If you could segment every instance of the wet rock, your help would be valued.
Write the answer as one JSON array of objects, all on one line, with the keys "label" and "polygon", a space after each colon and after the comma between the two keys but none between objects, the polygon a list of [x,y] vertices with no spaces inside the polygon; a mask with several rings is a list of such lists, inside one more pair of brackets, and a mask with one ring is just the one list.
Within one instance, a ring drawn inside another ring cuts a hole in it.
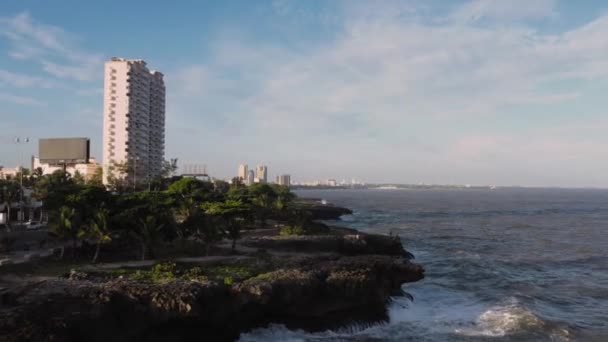
[{"label": "wet rock", "polygon": [[350,255],[380,254],[384,255],[401,256],[409,258],[413,256],[404,249],[398,237],[358,233],[359,234],[333,235],[313,235],[291,236],[287,237],[279,236],[272,236],[252,237],[247,239],[243,239],[240,243],[245,246],[257,248],[280,250],[281,251],[304,252],[308,253],[317,252],[331,252]]},{"label": "wet rock", "polygon": [[310,213],[313,220],[338,220],[341,216],[353,214],[352,210],[346,208],[330,205],[310,205],[304,209]]}]

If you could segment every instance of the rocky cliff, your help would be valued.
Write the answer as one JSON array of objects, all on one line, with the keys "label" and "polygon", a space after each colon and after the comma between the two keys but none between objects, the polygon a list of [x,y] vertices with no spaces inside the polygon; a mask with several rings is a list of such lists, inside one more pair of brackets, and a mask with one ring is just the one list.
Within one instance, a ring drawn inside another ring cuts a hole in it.
[{"label": "rocky cliff", "polygon": [[[235,282],[199,281],[176,280],[158,283],[138,281],[127,278],[101,279],[75,273],[70,278],[54,279],[3,293],[0,314],[0,340],[19,341],[189,341],[196,337],[202,340],[227,341],[236,340],[241,332],[270,323],[282,323],[292,328],[299,328],[313,331],[336,327],[351,323],[386,321],[386,305],[390,298],[402,294],[401,287],[404,283],[418,281],[424,277],[424,268],[411,262],[408,253],[391,237],[348,234],[344,236],[296,238],[259,239],[248,244],[281,253],[283,261],[270,271]],[[301,250],[290,254],[283,254],[289,248]]]}]

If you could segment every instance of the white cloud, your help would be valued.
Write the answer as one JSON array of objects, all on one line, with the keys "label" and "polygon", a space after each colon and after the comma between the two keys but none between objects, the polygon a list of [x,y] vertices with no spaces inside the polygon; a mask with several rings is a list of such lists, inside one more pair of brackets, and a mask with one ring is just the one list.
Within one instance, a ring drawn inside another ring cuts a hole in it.
[{"label": "white cloud", "polygon": [[39,107],[46,106],[46,102],[40,101],[34,98],[30,97],[16,95],[5,93],[0,93],[0,101],[4,101],[16,104],[28,106],[32,106]]},{"label": "white cloud", "polygon": [[[227,97],[232,101],[231,109],[219,112],[247,128],[239,135],[231,135],[232,126],[209,133],[215,138],[230,139],[235,146],[247,146],[247,140],[257,143],[247,152],[254,158],[288,159],[295,153],[303,160],[327,162],[334,174],[356,169],[364,177],[405,181],[426,177],[438,180],[454,164],[462,171],[468,169],[461,160],[475,159],[491,164],[487,170],[501,175],[497,183],[543,183],[542,177],[526,174],[509,182],[509,174],[501,174],[499,169],[530,160],[538,161],[537,166],[565,166],[564,155],[574,156],[581,165],[604,164],[601,147],[608,145],[608,140],[580,136],[561,139],[542,130],[532,130],[537,136],[532,142],[518,132],[498,135],[509,106],[517,105],[527,112],[526,106],[553,106],[576,101],[586,94],[580,89],[553,90],[554,82],[603,80],[608,76],[608,43],[603,37],[608,36],[608,17],[601,17],[588,24],[560,34],[546,34],[526,25],[506,26],[499,24],[506,20],[533,19],[557,16],[555,1],[474,1],[442,17],[424,18],[399,10],[400,15],[389,15],[391,7],[376,11],[382,15],[351,11],[360,15],[344,18],[342,31],[324,43],[312,46],[253,43],[243,39],[224,39],[214,44],[216,55],[207,62],[190,66],[180,72],[188,76],[182,83],[181,96],[197,97],[196,101],[180,108],[181,116],[187,115],[190,107],[201,113],[198,103],[213,107],[215,95]],[[301,161],[297,167],[299,171],[322,177],[318,168],[308,168]],[[188,119],[203,127],[208,127],[207,119],[193,113]],[[475,131],[479,125],[492,126],[490,136],[479,136]],[[233,75],[235,70],[240,71],[234,79],[215,84],[225,72]],[[544,119],[529,111],[531,129]],[[476,25],[475,21],[483,18],[497,20],[498,24]],[[470,175],[462,173],[455,182],[468,182]],[[469,18],[465,21],[448,20],[456,17]],[[239,93],[245,87],[249,89],[244,96]],[[549,121],[540,124],[550,126],[555,124]],[[239,80],[246,78],[246,86]]]},{"label": "white cloud", "polygon": [[101,70],[100,64],[97,61],[87,62],[75,65],[69,65],[53,63],[45,60],[41,62],[44,71],[58,78],[63,78],[74,79],[80,81],[91,81],[100,78]]},{"label": "white cloud", "polygon": [[45,78],[17,73],[12,72],[7,70],[0,69],[0,85],[7,85],[12,87],[21,88],[29,88],[33,87],[48,88],[53,88],[59,85],[55,82]]},{"label": "white cloud", "polygon": [[556,16],[556,0],[475,0],[466,3],[452,13],[451,18],[460,21],[470,21],[472,22],[484,19],[498,20],[536,19]]},{"label": "white cloud", "polygon": [[8,55],[18,60],[33,60],[41,64],[44,70],[48,73],[59,78],[74,79],[78,81],[89,81],[101,78],[99,71],[104,58],[98,54],[89,53],[78,47],[76,36],[56,26],[48,25],[35,21],[26,11],[11,17],[0,17],[0,34],[9,40],[11,46]]}]

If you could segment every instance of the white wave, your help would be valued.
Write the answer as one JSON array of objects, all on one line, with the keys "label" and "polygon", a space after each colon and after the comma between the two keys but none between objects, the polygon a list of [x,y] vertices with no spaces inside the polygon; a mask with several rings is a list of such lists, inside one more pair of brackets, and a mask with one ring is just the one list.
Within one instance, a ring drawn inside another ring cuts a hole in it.
[{"label": "white wave", "polygon": [[346,222],[354,222],[358,219],[352,214],[348,214],[350,215],[344,215],[340,217],[340,220]]},{"label": "white wave", "polygon": [[501,306],[491,308],[482,313],[477,319],[473,328],[461,329],[457,329],[456,333],[468,336],[480,336],[499,337],[513,334],[527,330],[538,329],[543,327],[544,323],[539,317],[516,302],[511,299],[511,303]]}]

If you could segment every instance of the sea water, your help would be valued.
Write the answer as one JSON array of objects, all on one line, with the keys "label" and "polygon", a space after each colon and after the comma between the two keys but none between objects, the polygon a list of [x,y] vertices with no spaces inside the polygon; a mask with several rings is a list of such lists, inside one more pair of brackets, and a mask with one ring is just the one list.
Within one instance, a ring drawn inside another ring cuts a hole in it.
[{"label": "sea water", "polygon": [[403,289],[414,297],[414,301],[396,297],[389,308],[390,321],[385,324],[371,326],[354,326],[316,333],[289,330],[280,324],[241,335],[241,341],[608,341],[608,191],[598,190],[500,188],[496,189],[386,190],[352,190],[298,191],[301,197],[321,198],[335,204],[353,209],[354,213],[335,223],[367,232],[399,235],[405,248],[414,254],[417,262],[426,268],[426,277],[423,281],[405,285]]}]

